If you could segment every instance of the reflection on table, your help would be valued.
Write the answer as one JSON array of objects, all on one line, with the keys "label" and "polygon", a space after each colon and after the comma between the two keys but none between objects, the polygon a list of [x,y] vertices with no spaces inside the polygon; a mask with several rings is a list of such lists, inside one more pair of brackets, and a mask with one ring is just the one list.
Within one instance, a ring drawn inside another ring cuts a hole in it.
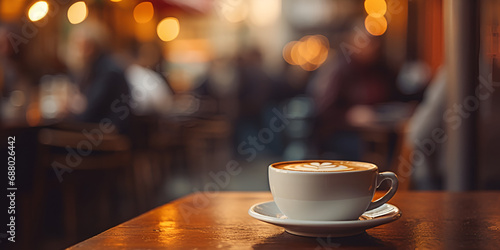
[{"label": "reflection on table", "polygon": [[340,247],[362,249],[385,248],[410,249],[455,249],[459,248],[470,249],[495,249],[500,243],[500,225],[497,219],[500,215],[498,192],[469,192],[461,193],[439,192],[400,192],[389,202],[402,210],[402,217],[394,222],[370,229],[359,235],[341,238],[325,237],[301,237],[289,234],[282,228],[259,221],[249,216],[247,210],[255,203],[272,200],[271,194],[267,192],[213,192],[209,193],[196,193],[166,204],[75,245],[71,249],[122,248],[176,248],[183,249],[246,248],[313,248],[335,248]]}]

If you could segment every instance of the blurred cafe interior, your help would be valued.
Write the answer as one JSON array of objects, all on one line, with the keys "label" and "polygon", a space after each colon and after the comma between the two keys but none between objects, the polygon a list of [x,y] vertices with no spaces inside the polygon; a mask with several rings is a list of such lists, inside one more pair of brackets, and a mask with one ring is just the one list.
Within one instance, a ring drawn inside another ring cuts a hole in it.
[{"label": "blurred cafe interior", "polygon": [[499,43],[499,22],[500,0],[462,1],[452,6],[451,0],[125,0],[0,0],[0,126],[3,158],[8,156],[7,137],[15,137],[16,232],[26,249],[49,249],[67,247],[167,202],[193,192],[248,191],[268,191],[267,167],[271,162],[305,159],[337,159],[373,162],[382,170],[394,171],[399,175],[401,189],[454,191],[500,189],[500,115],[500,93],[495,89],[500,86]]}]

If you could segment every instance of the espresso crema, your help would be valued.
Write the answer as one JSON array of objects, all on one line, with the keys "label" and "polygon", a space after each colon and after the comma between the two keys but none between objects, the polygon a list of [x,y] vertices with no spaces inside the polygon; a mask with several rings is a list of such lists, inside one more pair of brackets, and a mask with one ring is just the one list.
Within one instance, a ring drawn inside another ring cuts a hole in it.
[{"label": "espresso crema", "polygon": [[282,163],[274,164],[273,167],[280,169],[297,171],[310,172],[338,172],[357,171],[361,171],[376,168],[375,166],[371,164],[358,162],[340,161],[306,161],[302,162],[294,162]]}]

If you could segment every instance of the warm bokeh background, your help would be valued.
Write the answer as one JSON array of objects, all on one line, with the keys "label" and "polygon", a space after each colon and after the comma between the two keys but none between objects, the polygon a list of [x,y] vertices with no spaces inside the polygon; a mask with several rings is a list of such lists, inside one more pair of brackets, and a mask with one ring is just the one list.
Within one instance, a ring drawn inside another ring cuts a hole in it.
[{"label": "warm bokeh background", "polygon": [[[267,165],[277,161],[307,159],[341,159],[374,162],[383,170],[395,171],[399,176],[402,189],[433,189],[460,190],[500,188],[500,169],[498,165],[498,124],[499,94],[495,91],[500,81],[497,54],[499,49],[497,12],[500,8],[500,1],[491,0],[478,3],[458,3],[468,8],[454,10],[449,1],[363,0],[87,0],[15,1],[0,0],[0,111],[2,140],[15,135],[18,236],[28,248],[37,247],[49,249],[69,246],[161,204],[192,192],[206,191],[214,193],[224,190],[268,190]],[[1,149],[5,157],[11,149],[5,141]]]}]

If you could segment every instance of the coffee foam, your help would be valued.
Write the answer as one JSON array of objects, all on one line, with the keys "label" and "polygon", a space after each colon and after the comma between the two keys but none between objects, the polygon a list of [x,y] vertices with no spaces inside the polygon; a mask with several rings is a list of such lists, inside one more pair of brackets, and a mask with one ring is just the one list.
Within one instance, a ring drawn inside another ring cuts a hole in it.
[{"label": "coffee foam", "polygon": [[280,169],[297,171],[314,172],[339,172],[348,171],[365,170],[370,168],[369,166],[365,166],[360,164],[356,164],[344,162],[302,162],[297,163],[293,163],[273,166]]}]

